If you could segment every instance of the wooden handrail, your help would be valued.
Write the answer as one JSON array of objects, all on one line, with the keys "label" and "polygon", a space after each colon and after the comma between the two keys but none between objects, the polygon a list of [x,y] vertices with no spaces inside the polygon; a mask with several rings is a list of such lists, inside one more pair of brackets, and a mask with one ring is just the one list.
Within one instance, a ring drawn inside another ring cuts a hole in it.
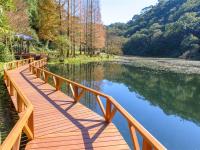
[{"label": "wooden handrail", "polygon": [[[72,93],[75,102],[79,102],[85,91],[91,93],[96,96],[96,99],[101,109],[106,122],[108,122],[108,123],[112,121],[112,119],[117,111],[122,114],[123,117],[127,120],[129,129],[130,129],[130,133],[133,144],[134,149],[137,150],[141,150],[139,149],[146,150],[165,150],[166,148],[154,137],[134,118],[112,97],[110,96],[80,84],[70,80],[62,77],[46,70],[44,68],[40,68],[42,67],[47,63],[47,59],[46,58],[38,61],[33,62],[29,64],[29,69],[34,75],[35,73],[37,77],[42,79],[47,83],[49,78],[53,79],[54,86],[56,90],[60,90],[62,84],[68,84]],[[141,135],[143,139],[142,148],[140,148],[138,141],[137,134],[136,136],[136,131]],[[107,100],[106,101],[106,110],[104,107],[101,101],[100,97],[102,97]]]},{"label": "wooden handrail", "polygon": [[15,61],[9,62],[4,65],[4,70],[12,70],[19,67],[24,65],[27,64],[28,64],[34,61],[34,58],[30,58],[28,59],[24,59]]},{"label": "wooden handrail", "polygon": [[22,132],[23,130],[25,134],[26,134],[29,140],[33,139],[34,138],[33,119],[33,106],[31,103],[18,87],[11,77],[9,76],[8,71],[9,70],[13,70],[11,69],[17,68],[26,64],[33,62],[33,58],[29,58],[31,59],[26,59],[7,63],[4,67],[4,80],[8,89],[10,96],[17,101],[17,106],[15,106],[19,116],[19,119],[12,129],[11,131],[3,142],[1,146],[0,144],[0,149],[3,150],[9,150],[13,149],[17,150],[20,148],[20,144]]}]

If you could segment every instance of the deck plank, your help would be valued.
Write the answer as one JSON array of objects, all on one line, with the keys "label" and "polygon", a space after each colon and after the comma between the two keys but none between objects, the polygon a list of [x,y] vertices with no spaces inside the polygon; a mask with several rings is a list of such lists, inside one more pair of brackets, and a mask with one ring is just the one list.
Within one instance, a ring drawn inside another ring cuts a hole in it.
[{"label": "deck plank", "polygon": [[[54,149],[59,150],[65,149],[66,150],[73,150],[86,149],[90,150],[97,149],[104,150],[111,149],[115,150],[130,149],[128,145],[118,130],[113,123],[105,124],[104,118],[99,115],[86,107],[80,103],[75,104],[73,99],[68,96],[60,91],[56,91],[55,88],[48,84],[46,84],[40,79],[30,73],[27,65],[17,69],[9,71],[8,73],[13,79],[26,96],[32,103],[34,107],[34,131],[35,135],[34,140],[30,141],[26,146],[26,150],[32,150],[36,149],[43,150],[43,149],[54,150]],[[13,99],[15,104],[15,99]]]}]

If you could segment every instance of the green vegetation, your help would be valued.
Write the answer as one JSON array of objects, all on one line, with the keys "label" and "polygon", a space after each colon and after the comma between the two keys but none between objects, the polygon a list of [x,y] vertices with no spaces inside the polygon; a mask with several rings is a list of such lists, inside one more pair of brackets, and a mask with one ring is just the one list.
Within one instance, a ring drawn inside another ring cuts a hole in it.
[{"label": "green vegetation", "polygon": [[[64,59],[64,63],[75,64],[83,63],[96,62],[110,61],[114,61],[117,57],[118,58],[117,56],[105,54],[101,54],[96,56],[91,57],[86,55],[78,55],[75,57],[68,58]],[[52,61],[50,58],[49,64],[53,64],[58,63],[60,62],[56,59],[52,59]]]},{"label": "green vegetation", "polygon": [[80,0],[58,0],[60,1],[54,0],[0,0],[0,61],[8,61],[12,59],[12,55],[20,55],[23,53],[31,52],[38,53],[44,52],[47,53],[50,51],[56,51],[60,54],[56,58],[63,62],[65,58],[71,57],[75,57],[77,52],[87,55],[93,56],[101,52],[105,45],[105,32],[104,27],[101,20],[101,14],[99,0],[92,0],[88,1]]},{"label": "green vegetation", "polygon": [[[128,23],[116,23],[108,26],[106,32],[105,31],[101,21],[101,14],[99,0],[82,1],[76,0],[72,1],[68,0],[59,1],[53,0],[0,0],[0,7],[0,61],[8,61],[12,59],[15,52],[25,48],[19,38],[15,38],[17,33],[30,36],[34,39],[27,46],[31,52],[38,53],[44,52],[47,53],[56,51],[59,55],[56,55],[57,59],[62,62],[65,61],[65,58],[76,57],[77,53],[93,56],[102,52],[109,54],[122,55],[122,54],[131,55],[161,57],[176,57],[192,59],[200,59],[200,14],[200,0],[161,0],[154,6],[145,7],[140,14],[134,16]],[[107,38],[105,41],[105,34],[107,34]],[[3,57],[8,55],[8,58]],[[87,12],[86,14],[82,12]]]},{"label": "green vegetation", "polygon": [[124,54],[129,55],[147,56],[160,57],[176,57],[192,59],[200,59],[200,25],[200,0],[159,0],[158,4],[154,6],[150,6],[143,9],[140,15],[135,15],[129,22],[125,24],[119,23],[113,24],[107,27],[108,31],[108,34],[113,33],[120,38],[126,38],[126,40],[123,44],[122,49]]},{"label": "green vegetation", "polygon": [[13,56],[8,48],[9,47],[7,47],[2,43],[0,43],[0,62],[6,62],[10,61],[14,59]]},{"label": "green vegetation", "polygon": [[2,62],[0,62],[0,72],[1,76],[3,73],[3,69],[4,63]]},{"label": "green vegetation", "polygon": [[126,39],[123,35],[123,32],[127,31],[126,30],[126,28],[124,28],[124,24],[122,23],[116,23],[107,27],[107,36],[105,50],[108,53],[117,55],[121,55],[123,54],[122,50],[123,46],[127,41],[127,37]]}]

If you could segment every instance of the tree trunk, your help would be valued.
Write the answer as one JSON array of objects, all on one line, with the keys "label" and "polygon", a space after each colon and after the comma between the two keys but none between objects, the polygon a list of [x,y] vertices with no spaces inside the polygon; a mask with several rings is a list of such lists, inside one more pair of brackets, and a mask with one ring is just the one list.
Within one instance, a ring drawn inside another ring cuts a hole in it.
[{"label": "tree trunk", "polygon": [[48,50],[49,46],[49,40],[46,40],[45,47],[46,50]]}]

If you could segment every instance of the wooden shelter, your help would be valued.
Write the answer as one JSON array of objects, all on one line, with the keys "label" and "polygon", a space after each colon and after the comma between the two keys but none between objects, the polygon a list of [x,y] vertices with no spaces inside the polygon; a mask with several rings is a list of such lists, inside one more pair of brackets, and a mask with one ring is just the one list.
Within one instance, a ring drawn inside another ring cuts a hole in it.
[{"label": "wooden shelter", "polygon": [[15,49],[15,55],[29,54],[30,53],[30,49],[31,41],[33,41],[33,38],[30,36],[23,34],[17,34],[15,35],[17,43],[17,47]]}]

